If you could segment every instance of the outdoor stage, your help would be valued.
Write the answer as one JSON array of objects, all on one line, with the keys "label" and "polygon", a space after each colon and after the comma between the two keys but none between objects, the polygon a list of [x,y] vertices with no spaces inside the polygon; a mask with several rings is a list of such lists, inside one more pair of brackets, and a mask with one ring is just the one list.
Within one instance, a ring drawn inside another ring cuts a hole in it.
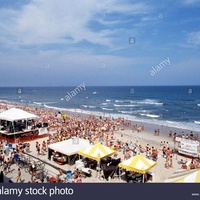
[{"label": "outdoor stage", "polygon": [[45,131],[46,130],[44,133],[44,129],[42,133],[41,129],[35,128],[37,129],[29,130],[25,130],[12,133],[9,132],[4,130],[0,130],[0,139],[3,140],[1,139],[7,140],[7,143],[13,143],[22,142],[26,142],[37,139],[38,138],[40,138],[48,136],[48,131],[46,127]]}]

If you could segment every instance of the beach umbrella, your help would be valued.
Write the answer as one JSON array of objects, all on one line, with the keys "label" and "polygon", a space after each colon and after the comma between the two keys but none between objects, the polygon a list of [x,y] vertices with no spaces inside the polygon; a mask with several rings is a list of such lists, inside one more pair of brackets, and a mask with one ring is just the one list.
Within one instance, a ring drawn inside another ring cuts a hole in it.
[{"label": "beach umbrella", "polygon": [[190,170],[192,169],[185,170],[181,169],[183,170],[177,170],[174,174],[164,181],[164,182],[169,183],[200,183],[200,169],[194,169]]},{"label": "beach umbrella", "polygon": [[118,164],[120,165],[117,165],[121,168],[123,168],[129,171],[133,171],[138,173],[143,174],[143,183],[144,181],[144,174],[148,172],[151,169],[157,164],[155,161],[148,159],[141,155],[138,155],[134,156]]}]

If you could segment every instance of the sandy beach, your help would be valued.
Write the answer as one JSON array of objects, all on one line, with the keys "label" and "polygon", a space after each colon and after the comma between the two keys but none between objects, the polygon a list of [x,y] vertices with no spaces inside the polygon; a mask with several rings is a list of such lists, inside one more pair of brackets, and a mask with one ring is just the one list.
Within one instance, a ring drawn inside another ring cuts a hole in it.
[{"label": "sandy beach", "polygon": [[[160,183],[163,182],[175,172],[176,170],[181,169],[181,165],[177,163],[182,159],[189,161],[191,160],[175,153],[171,153],[172,157],[172,166],[168,168],[165,167],[166,159],[162,156],[163,152],[160,144],[165,142],[165,146],[169,147],[171,151],[174,150],[174,146],[173,137],[169,137],[168,132],[170,130],[176,130],[177,134],[181,134],[183,130],[180,130],[168,127],[161,126],[157,126],[150,124],[141,124],[145,127],[141,132],[137,129],[133,131],[133,127],[135,127],[136,122],[132,122],[122,123],[121,122],[117,130],[108,131],[109,134],[105,133],[105,135],[102,135],[103,141],[101,142],[105,145],[109,146],[109,141],[112,139],[125,143],[136,145],[140,145],[144,147],[148,145],[151,148],[157,149],[158,151],[157,165],[150,170],[154,175],[154,182]],[[44,141],[48,142],[51,137],[46,137],[31,141],[30,142],[30,151],[28,154],[45,162],[45,170],[52,176],[56,176],[58,172],[57,168],[60,168],[64,171],[70,170],[73,171],[75,170],[75,165],[67,165],[69,164],[59,165],[54,162],[48,159],[47,151],[44,155],[38,155],[35,145],[37,141],[40,145]],[[56,126],[61,123],[58,119],[58,116],[52,116],[59,111],[46,110],[46,111],[37,109],[37,113],[35,108],[25,106],[25,109],[31,112],[36,112],[37,116],[39,113],[40,119],[45,120],[50,119],[50,126],[55,128],[50,128],[49,134],[59,134],[61,130],[62,126]],[[83,183],[87,183],[108,182],[108,181],[102,178],[97,177],[97,172],[94,170],[92,170],[92,177],[81,178]],[[16,182],[17,171],[18,167],[16,164],[11,164],[11,173],[6,174],[7,180],[11,180],[14,182]],[[75,112],[72,116],[67,113],[68,122],[71,122],[71,124],[76,125],[75,122],[81,119],[83,122],[87,116],[78,116]],[[27,173],[22,169],[22,176],[23,182],[32,182],[31,175]],[[117,150],[117,157],[121,158],[122,162],[125,158],[122,148]],[[126,181],[117,177],[112,178],[109,182],[121,183],[122,182],[126,183]],[[1,112],[6,109],[17,105],[9,105],[1,104]],[[155,135],[154,129],[159,129],[160,131],[159,135]],[[101,134],[96,138],[94,133],[93,142],[97,141]],[[146,152],[137,152],[145,157],[146,157]],[[185,133],[190,133],[190,130],[184,130]],[[108,140],[103,138],[107,134]],[[38,178],[34,181],[41,182]],[[111,123],[110,119],[105,122]],[[106,124],[102,124],[99,122],[101,126]],[[73,132],[69,135],[73,136]],[[13,144],[14,148],[17,144]],[[130,156],[133,156],[132,151]],[[55,126],[60,127],[56,129]],[[64,126],[63,129],[68,128]],[[96,127],[99,131],[99,127]],[[92,118],[93,116],[89,116]],[[51,116],[51,118],[48,117]],[[70,126],[70,124],[67,125]],[[51,138],[53,140],[55,139]]]}]

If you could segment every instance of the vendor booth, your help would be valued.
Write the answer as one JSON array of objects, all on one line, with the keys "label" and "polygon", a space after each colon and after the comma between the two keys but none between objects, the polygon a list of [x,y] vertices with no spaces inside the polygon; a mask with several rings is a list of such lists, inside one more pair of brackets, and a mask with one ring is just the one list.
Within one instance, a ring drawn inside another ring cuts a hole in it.
[{"label": "vendor booth", "polygon": [[[116,153],[117,152],[112,149],[99,143],[98,143],[94,144],[94,145],[87,148],[83,150],[78,152],[78,154],[84,157],[88,158],[97,162],[97,169],[96,167],[97,171],[97,175],[99,178],[101,167],[101,161],[102,159],[110,156]],[[89,166],[90,168],[92,167],[90,166]]]},{"label": "vendor booth", "polygon": [[81,155],[85,157],[87,157],[93,160],[97,161],[101,160],[101,159],[112,155],[116,153],[116,151],[115,151],[110,148],[99,143],[98,143],[94,144],[94,145],[87,148],[83,150],[78,152],[80,156]]},{"label": "vendor booth", "polygon": [[[146,173],[150,171],[157,163],[154,161],[146,158],[141,155],[137,155],[135,156],[134,156],[129,159],[124,161],[119,164],[119,167],[124,169],[129,172],[135,172],[135,174],[131,174],[133,179],[140,175],[142,175],[142,182],[144,182],[144,178]],[[128,177],[126,177],[131,179],[131,176]]]},{"label": "vendor booth", "polygon": [[89,147],[91,146],[88,140],[83,139],[79,138],[73,138],[59,142],[51,144],[48,147],[48,158],[53,160],[59,164],[63,164],[67,163],[69,164],[73,164],[79,151]]}]

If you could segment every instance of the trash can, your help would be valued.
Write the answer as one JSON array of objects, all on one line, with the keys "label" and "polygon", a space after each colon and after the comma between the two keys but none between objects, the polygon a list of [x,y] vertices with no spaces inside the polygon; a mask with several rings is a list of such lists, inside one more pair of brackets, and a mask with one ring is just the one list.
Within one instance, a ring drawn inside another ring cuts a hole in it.
[{"label": "trash can", "polygon": [[67,172],[66,170],[66,175],[68,180],[72,179],[72,172],[73,171],[69,170]]},{"label": "trash can", "polygon": [[8,146],[9,150],[12,150],[12,144],[9,144]]}]

